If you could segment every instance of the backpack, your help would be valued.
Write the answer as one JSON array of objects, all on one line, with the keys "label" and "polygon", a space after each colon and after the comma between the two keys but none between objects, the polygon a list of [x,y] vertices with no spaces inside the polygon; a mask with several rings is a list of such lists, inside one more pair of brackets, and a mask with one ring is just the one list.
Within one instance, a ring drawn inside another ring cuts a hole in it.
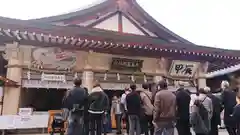
[{"label": "backpack", "polygon": [[[150,104],[151,102],[150,106],[151,104],[153,108],[153,104],[151,99],[147,93],[143,91],[142,90],[139,94],[141,101],[141,106],[142,106],[144,105],[144,101],[142,99],[140,94],[142,93],[145,94],[145,95],[149,101]],[[144,113],[146,112],[145,111],[143,107],[142,110]],[[147,114],[143,114],[146,115],[147,115]]]},{"label": "backpack", "polygon": [[208,119],[208,112],[206,108],[204,107],[203,103],[207,97],[206,97],[201,101],[200,102],[199,106],[198,104],[199,115],[201,116],[202,120],[204,120]]},{"label": "backpack", "polygon": [[195,112],[195,111],[191,113],[190,118],[191,123],[194,131],[197,133],[208,133],[210,129],[209,126],[210,128],[210,123],[207,122],[209,122],[208,117],[208,112],[206,108],[204,107],[203,103],[207,97],[205,97],[202,101],[198,100],[194,101],[196,102],[194,103],[197,108],[198,111]]}]

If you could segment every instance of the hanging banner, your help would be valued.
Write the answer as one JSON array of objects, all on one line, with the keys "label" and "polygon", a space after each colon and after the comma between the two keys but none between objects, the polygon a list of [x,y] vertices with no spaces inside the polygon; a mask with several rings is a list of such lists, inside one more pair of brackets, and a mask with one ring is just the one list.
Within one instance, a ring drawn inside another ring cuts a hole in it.
[{"label": "hanging banner", "polygon": [[66,76],[64,75],[48,74],[42,73],[41,77],[41,81],[55,81],[66,82]]},{"label": "hanging banner", "polygon": [[171,65],[169,72],[170,76],[177,77],[186,77],[190,78],[193,77],[197,70],[200,64],[199,62],[183,61],[178,60],[174,60]]}]

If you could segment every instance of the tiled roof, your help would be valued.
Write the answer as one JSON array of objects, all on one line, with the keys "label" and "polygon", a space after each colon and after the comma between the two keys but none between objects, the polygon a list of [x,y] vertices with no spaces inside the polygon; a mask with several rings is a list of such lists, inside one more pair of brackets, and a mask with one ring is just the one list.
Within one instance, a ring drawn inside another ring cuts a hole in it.
[{"label": "tiled roof", "polygon": [[236,64],[238,65],[231,66],[227,68],[225,68],[215,71],[207,73],[206,76],[208,78],[214,78],[215,77],[224,75],[235,72],[239,70],[240,70],[240,64]]}]

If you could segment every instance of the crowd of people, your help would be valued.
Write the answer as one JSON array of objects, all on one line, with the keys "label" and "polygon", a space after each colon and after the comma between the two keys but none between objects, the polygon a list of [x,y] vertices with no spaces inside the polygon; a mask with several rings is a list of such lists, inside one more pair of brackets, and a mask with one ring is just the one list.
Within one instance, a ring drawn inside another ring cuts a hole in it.
[{"label": "crowd of people", "polygon": [[111,102],[108,96],[101,87],[99,83],[95,81],[93,88],[90,92],[81,86],[81,79],[76,79],[74,82],[75,86],[73,89],[68,91],[63,101],[63,106],[64,110],[68,110],[66,118],[68,121],[67,135],[87,134],[94,135],[100,135],[106,132],[102,125],[106,122],[106,115],[111,111],[115,115],[117,134],[122,134],[122,121],[124,120],[126,124],[126,132],[130,135],[138,135],[142,134],[149,135],[174,135],[174,128],[178,130],[178,135],[190,135],[192,134],[190,129],[192,128],[196,135],[218,135],[218,127],[221,123],[220,113],[224,110],[224,121],[228,135],[235,135],[239,134],[238,130],[240,118],[240,102],[238,102],[238,92],[231,90],[227,81],[222,81],[221,86],[221,95],[219,96],[214,95],[209,87],[199,88],[195,96],[191,98],[191,92],[182,86],[181,86],[174,92],[168,90],[168,86],[166,81],[162,80],[157,83],[148,83],[142,84],[142,88],[137,88],[135,84],[131,84],[120,97],[114,96]]}]

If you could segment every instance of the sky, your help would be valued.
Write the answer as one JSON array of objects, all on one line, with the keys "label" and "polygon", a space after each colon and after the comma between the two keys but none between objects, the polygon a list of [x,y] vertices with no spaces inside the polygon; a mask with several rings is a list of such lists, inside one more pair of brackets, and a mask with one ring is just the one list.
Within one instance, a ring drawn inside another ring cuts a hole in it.
[{"label": "sky", "polygon": [[[240,0],[137,0],[138,3],[154,18],[160,23],[175,33],[184,38],[198,45],[208,46],[221,48],[228,49],[235,49],[240,50],[240,29]],[[29,19],[38,18],[66,13],[80,9],[84,8],[99,1],[100,0],[32,0],[1,0],[0,16],[15,18],[24,20]]]}]

